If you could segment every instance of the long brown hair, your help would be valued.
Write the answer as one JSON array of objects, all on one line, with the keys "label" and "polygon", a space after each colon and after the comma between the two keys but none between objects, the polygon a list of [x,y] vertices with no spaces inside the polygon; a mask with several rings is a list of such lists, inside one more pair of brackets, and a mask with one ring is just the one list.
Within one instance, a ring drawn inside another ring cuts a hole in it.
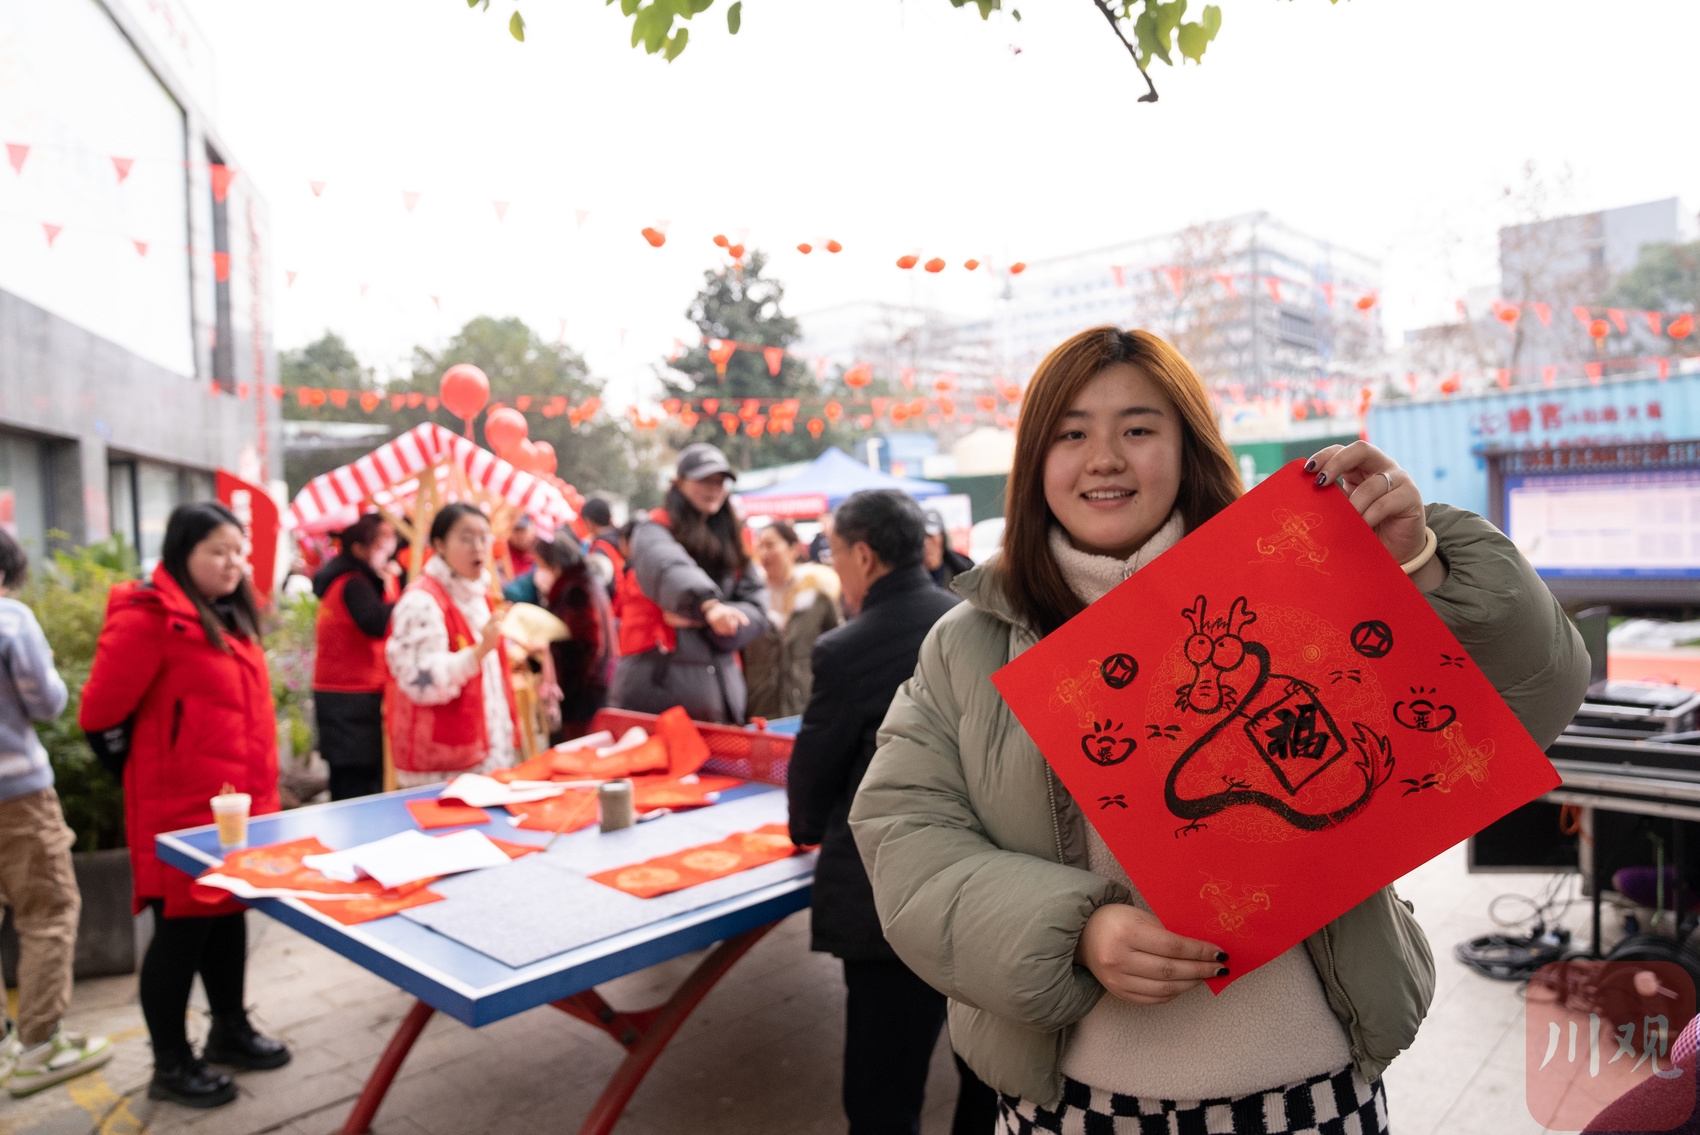
[{"label": "long brown hair", "polygon": [[741,526],[729,496],[717,513],[707,517],[696,509],[675,483],[669,487],[664,504],[670,520],[672,536],[701,568],[718,584],[728,576],[741,573],[749,561],[741,536]]},{"label": "long brown hair", "polygon": [[1171,400],[1180,415],[1182,430],[1182,470],[1176,505],[1189,533],[1240,496],[1243,488],[1231,450],[1222,438],[1201,379],[1176,349],[1151,332],[1102,326],[1078,333],[1054,349],[1038,367],[1024,394],[1006,500],[1006,523],[998,565],[999,578],[1014,610],[1042,634],[1050,633],[1085,607],[1066,582],[1049,549],[1048,532],[1055,519],[1044,497],[1044,467],[1059,422],[1084,387],[1103,370],[1118,363],[1137,367]]}]

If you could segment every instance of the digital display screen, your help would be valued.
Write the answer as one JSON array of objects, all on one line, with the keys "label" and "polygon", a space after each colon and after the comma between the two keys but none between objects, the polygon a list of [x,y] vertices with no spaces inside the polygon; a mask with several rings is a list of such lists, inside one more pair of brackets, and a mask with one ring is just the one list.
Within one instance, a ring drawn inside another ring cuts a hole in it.
[{"label": "digital display screen", "polygon": [[1700,468],[1653,471],[1508,476],[1505,480],[1507,535],[1541,575],[1550,577],[1683,579],[1700,577]]}]

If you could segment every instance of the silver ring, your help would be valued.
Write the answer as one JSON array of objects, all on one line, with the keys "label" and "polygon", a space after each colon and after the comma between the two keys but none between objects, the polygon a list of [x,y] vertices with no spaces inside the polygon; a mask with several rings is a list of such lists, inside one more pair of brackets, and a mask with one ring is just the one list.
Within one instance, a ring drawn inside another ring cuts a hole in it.
[{"label": "silver ring", "polygon": [[1390,472],[1382,470],[1380,474],[1386,479],[1388,489],[1389,493],[1393,490],[1394,482]]}]

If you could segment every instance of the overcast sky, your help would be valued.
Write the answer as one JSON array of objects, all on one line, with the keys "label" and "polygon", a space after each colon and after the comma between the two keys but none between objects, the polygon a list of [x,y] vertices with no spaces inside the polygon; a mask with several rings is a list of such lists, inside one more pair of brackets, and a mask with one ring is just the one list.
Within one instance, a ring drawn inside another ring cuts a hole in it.
[{"label": "overcast sky", "polygon": [[[279,295],[275,316],[279,348],[296,347],[334,328],[383,374],[402,371],[413,343],[438,344],[474,314],[516,315],[585,352],[617,401],[642,392],[654,361],[695,331],[682,317],[721,232],[770,251],[795,315],[863,298],[925,303],[970,316],[987,311],[994,284],[988,273],[900,273],[892,263],[902,253],[1030,261],[1254,210],[1383,261],[1389,331],[1445,318],[1466,287],[1495,281],[1495,227],[1510,215],[1500,194],[1533,159],[1554,183],[1569,168],[1563,212],[1679,196],[1690,228],[1700,192],[1691,77],[1700,6],[1686,0],[1422,0],[1222,0],[1224,24],[1202,67],[1154,68],[1162,102],[1137,104],[1143,83],[1090,0],[1027,0],[1018,24],[1004,12],[985,22],[943,0],[746,0],[740,35],[726,34],[723,0],[693,23],[690,48],[671,65],[627,46],[631,22],[599,0],[523,0],[527,42],[508,37],[509,0],[476,12],[462,0],[184,0],[217,56],[217,128],[270,203]],[[843,241],[843,254],[799,256],[794,244]],[[653,251],[638,230],[664,222],[670,239]]]}]

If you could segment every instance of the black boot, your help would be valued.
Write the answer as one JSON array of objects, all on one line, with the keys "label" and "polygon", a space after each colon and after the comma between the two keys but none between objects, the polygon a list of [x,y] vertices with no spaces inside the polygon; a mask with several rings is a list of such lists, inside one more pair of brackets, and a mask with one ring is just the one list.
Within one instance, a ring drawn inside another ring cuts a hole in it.
[{"label": "black boot", "polygon": [[170,1101],[186,1107],[204,1109],[225,1105],[235,1100],[238,1091],[229,1076],[212,1070],[191,1052],[173,1057],[156,1053],[153,1076],[148,1089],[149,1099]]},{"label": "black boot", "polygon": [[209,1063],[251,1070],[275,1069],[289,1063],[292,1055],[283,1043],[264,1036],[253,1029],[244,1011],[226,1014],[213,1014],[211,1027],[203,1051],[203,1059]]}]

